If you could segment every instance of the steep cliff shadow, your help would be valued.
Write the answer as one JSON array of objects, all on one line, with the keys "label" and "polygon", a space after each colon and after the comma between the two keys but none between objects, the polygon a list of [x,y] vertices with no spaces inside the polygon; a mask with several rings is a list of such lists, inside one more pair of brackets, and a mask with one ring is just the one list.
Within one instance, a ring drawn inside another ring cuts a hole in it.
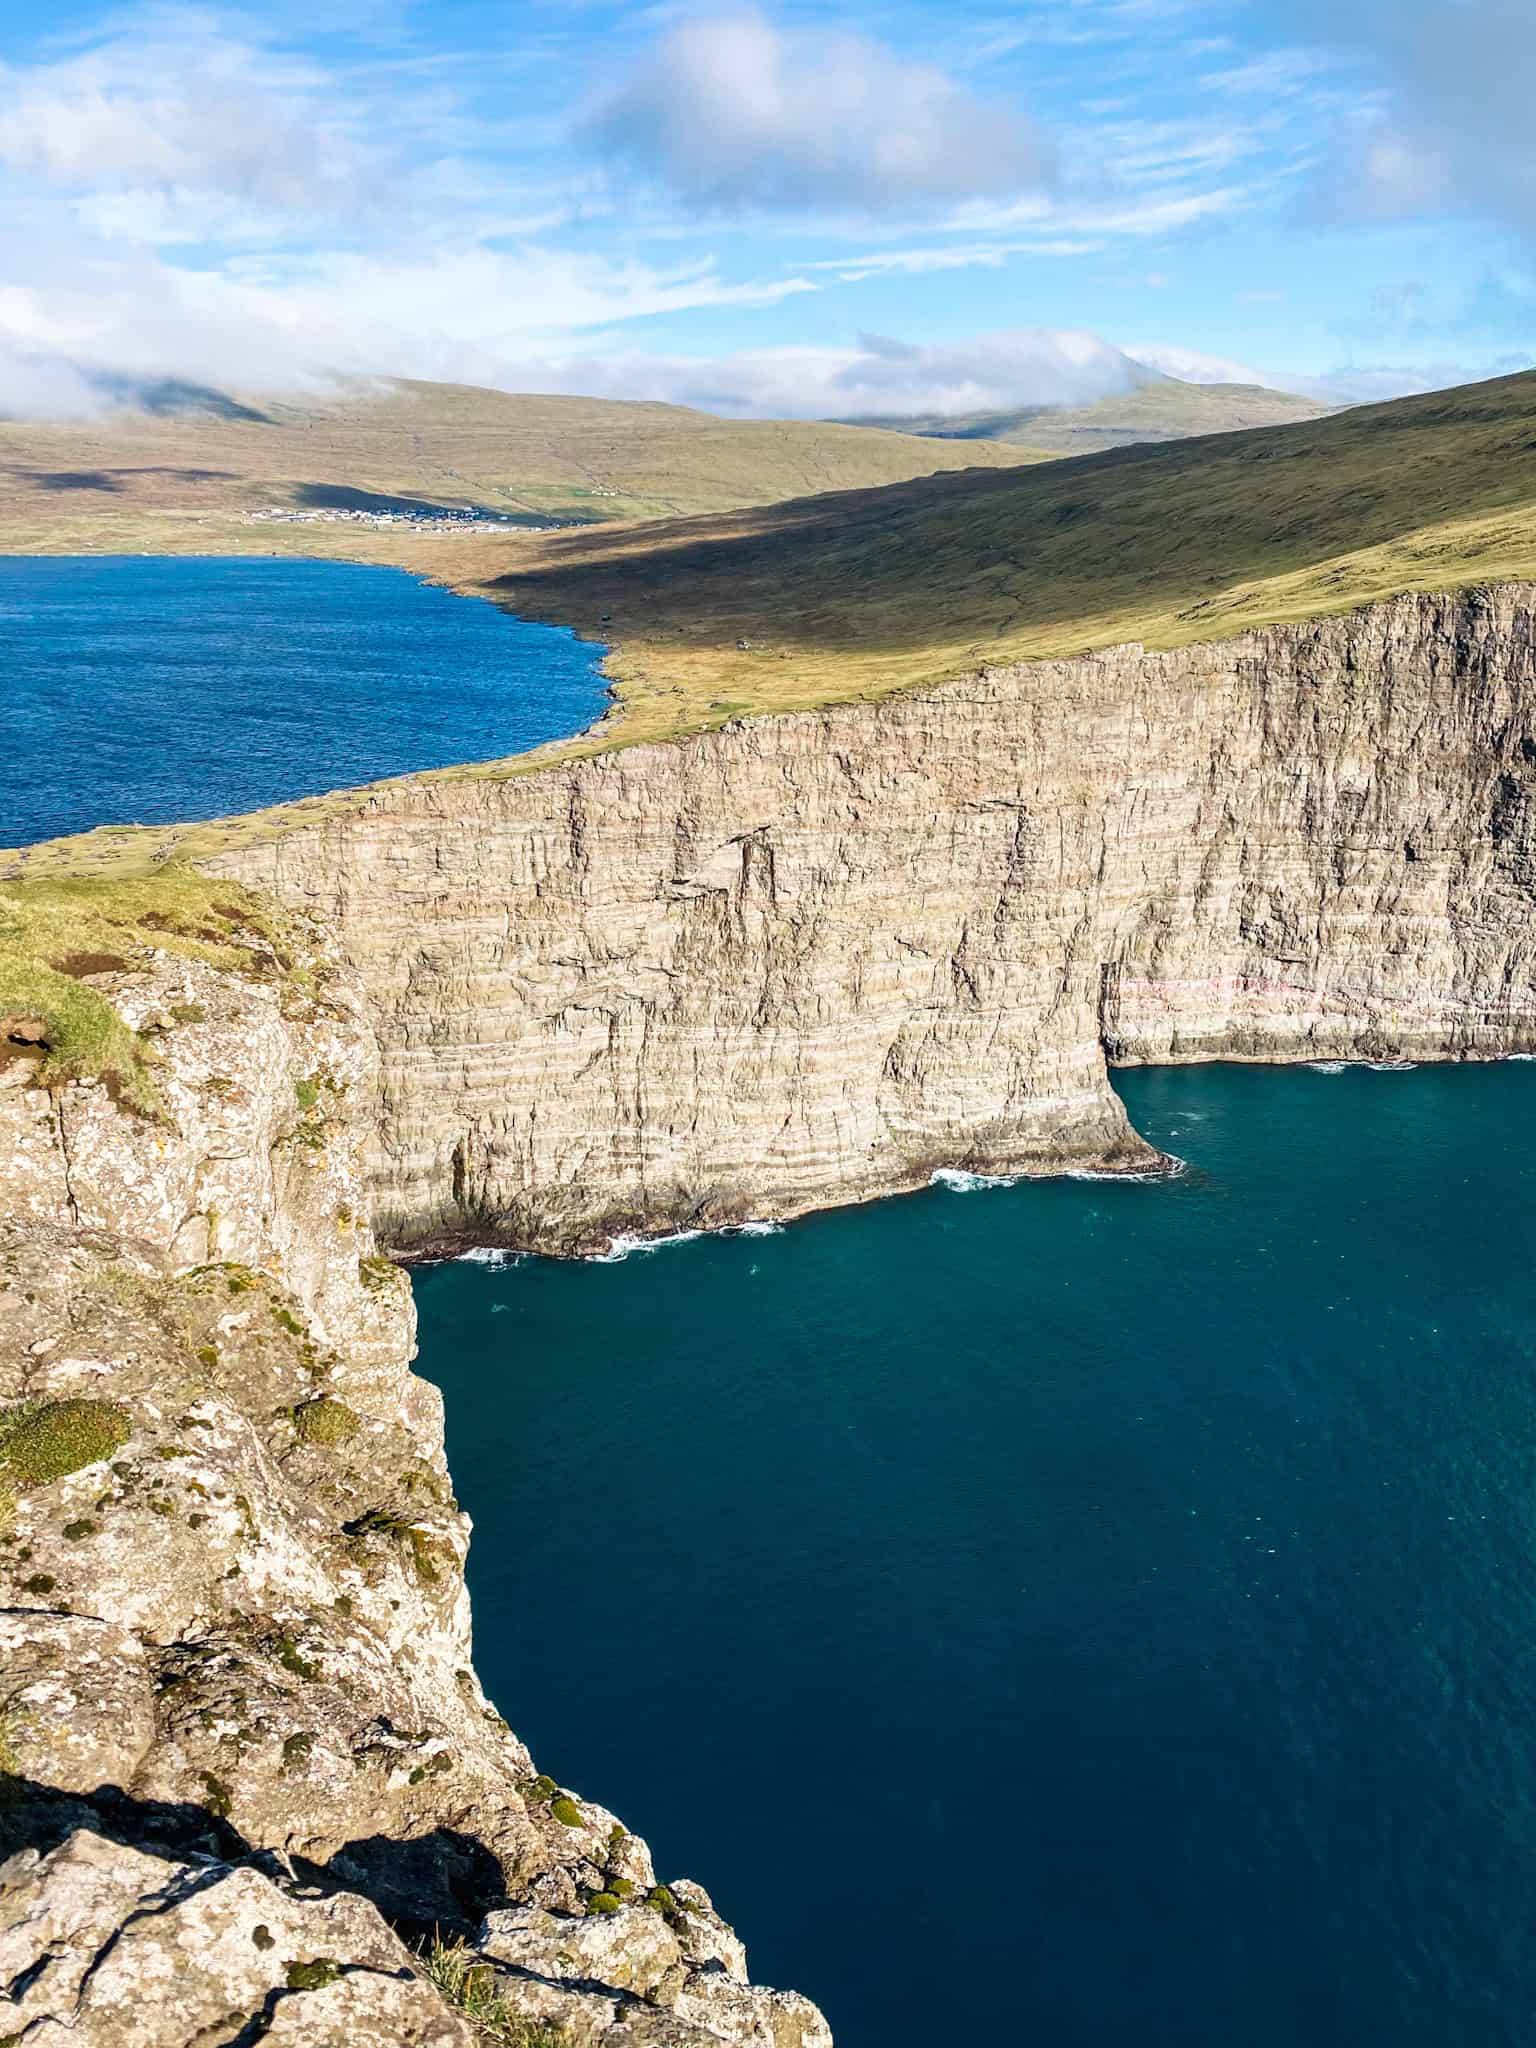
[{"label": "steep cliff shadow", "polygon": [[71,1794],[26,1777],[0,1779],[0,1856],[31,1847],[44,1855],[83,1828],[119,1845],[174,1862],[210,1857],[224,1863],[261,1858],[261,1854],[235,1829],[211,1811],[192,1803],[136,1799],[116,1786],[103,1786],[88,1794]]},{"label": "steep cliff shadow", "polygon": [[[292,1874],[325,1890],[354,1892],[370,1900],[406,1940],[472,1934],[486,1913],[512,1903],[501,1864],[482,1844],[452,1828],[439,1828],[418,1838],[402,1840],[379,1836],[353,1841],[323,1865],[293,1857]],[[71,1794],[26,1777],[0,1778],[0,1859],[30,1847],[45,1855],[82,1828],[119,1845],[168,1862],[249,1863],[273,1877],[289,1875],[285,1862],[272,1851],[254,1845],[219,1815],[194,1803],[137,1799],[116,1786],[103,1786],[88,1794]]]}]

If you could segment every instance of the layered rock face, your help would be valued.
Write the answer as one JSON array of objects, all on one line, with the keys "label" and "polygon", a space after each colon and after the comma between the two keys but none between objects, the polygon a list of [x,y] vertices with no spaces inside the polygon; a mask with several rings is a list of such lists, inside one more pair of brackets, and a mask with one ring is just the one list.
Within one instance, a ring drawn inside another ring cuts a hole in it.
[{"label": "layered rock face", "polygon": [[[0,2038],[118,2048],[287,2040],[308,2048],[472,2048],[487,2011],[515,2048],[829,2048],[825,2023],[805,2000],[750,1985],[741,1947],[697,1885],[657,1888],[648,1850],[608,1812],[543,1780],[474,1679],[463,1568],[468,1531],[444,1470],[439,1396],[409,1371],[414,1325],[408,1280],[379,1254],[366,1220],[362,1163],[377,1093],[376,1051],[344,980],[315,948],[303,994],[171,956],[90,979],[154,1048],[164,1122],[130,1115],[99,1085],[41,1088],[35,1048],[0,1046],[0,1856],[0,2022]],[[437,1982],[422,1950],[439,1938]]]},{"label": "layered rock face", "polygon": [[1531,912],[1536,871],[1536,590],[1518,586],[1454,599],[1404,598],[1357,615],[1159,655],[1127,647],[1080,660],[992,670],[888,701],[772,718],[507,779],[389,785],[331,821],[226,860],[227,871],[319,915],[361,987],[381,1059],[369,1174],[375,1225],[396,1246],[479,1238],[568,1251],[623,1232],[778,1216],[919,1184],[941,1165],[987,1172],[1155,1165],[1113,1095],[1110,1061],[1493,1055],[1536,1046]]}]

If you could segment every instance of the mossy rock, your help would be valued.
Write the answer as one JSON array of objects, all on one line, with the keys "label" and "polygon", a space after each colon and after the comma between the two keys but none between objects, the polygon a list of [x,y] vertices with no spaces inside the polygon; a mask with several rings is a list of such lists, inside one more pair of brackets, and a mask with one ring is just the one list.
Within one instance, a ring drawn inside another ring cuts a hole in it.
[{"label": "mossy rock", "polygon": [[374,1255],[358,1259],[358,1269],[361,1282],[370,1292],[379,1293],[392,1291],[398,1283],[400,1272],[393,1261],[382,1255]]},{"label": "mossy rock", "polygon": [[288,1964],[286,1972],[286,1983],[289,1990],[301,1992],[320,1990],[337,1981],[342,1975],[341,1965],[329,1958],[320,1958],[310,1961],[295,1961]]},{"label": "mossy rock", "polygon": [[610,1891],[602,1891],[590,1896],[587,1901],[587,1914],[600,1916],[616,1914],[621,1910],[621,1899]]},{"label": "mossy rock", "polygon": [[327,1448],[344,1445],[359,1434],[363,1424],[357,1414],[347,1405],[328,1396],[319,1396],[294,1409],[292,1418],[295,1430],[301,1441],[316,1447]]},{"label": "mossy rock", "polygon": [[131,1416],[121,1404],[91,1399],[68,1399],[43,1403],[27,1402],[0,1413],[0,1477],[17,1492],[27,1492],[111,1458],[131,1434]]},{"label": "mossy rock", "polygon": [[585,1825],[584,1817],[579,1807],[568,1795],[560,1794],[550,1802],[550,1811],[553,1818],[567,1828],[579,1828]]}]

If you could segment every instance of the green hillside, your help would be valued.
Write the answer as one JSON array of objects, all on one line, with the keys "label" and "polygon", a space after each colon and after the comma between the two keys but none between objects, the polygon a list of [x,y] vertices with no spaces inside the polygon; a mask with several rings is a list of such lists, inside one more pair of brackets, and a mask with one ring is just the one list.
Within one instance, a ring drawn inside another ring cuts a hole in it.
[{"label": "green hillside", "polygon": [[955,416],[886,417],[855,422],[935,438],[987,444],[1027,444],[1031,450],[1066,455],[1097,453],[1120,447],[1314,420],[1336,409],[1316,401],[1256,385],[1230,384],[1200,385],[1158,376],[1125,393],[1074,408],[1031,407],[1008,411]]}]

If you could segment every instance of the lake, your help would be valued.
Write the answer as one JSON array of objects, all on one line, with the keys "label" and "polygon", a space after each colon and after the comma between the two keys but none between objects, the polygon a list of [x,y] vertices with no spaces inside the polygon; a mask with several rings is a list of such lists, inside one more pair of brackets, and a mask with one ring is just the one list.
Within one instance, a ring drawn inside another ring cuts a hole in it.
[{"label": "lake", "polygon": [[397,774],[508,755],[580,730],[604,711],[603,650],[562,629],[518,620],[481,599],[461,597],[390,568],[320,560],[110,557],[0,557],[0,671],[7,683],[7,745],[0,753],[0,845],[19,845],[104,824],[182,822],[237,812]]},{"label": "lake", "polygon": [[664,1874],[697,1876],[748,1940],[755,1975],[820,1999],[842,2048],[927,2048],[994,2040],[1063,2048],[1328,2048],[1328,2044],[1479,2048],[1529,2042],[1536,1984],[1530,1917],[1536,1852],[1536,1065],[1379,1072],[1207,1067],[1120,1076],[1137,1126],[1190,1164],[1171,1184],[1056,1183],[922,1195],[809,1219],[774,1236],[710,1238],[606,1263],[448,1264],[419,1275],[423,1370],[445,1389],[454,1483],[477,1524],[470,1566],[480,1674],[542,1767],[649,1836]]}]

